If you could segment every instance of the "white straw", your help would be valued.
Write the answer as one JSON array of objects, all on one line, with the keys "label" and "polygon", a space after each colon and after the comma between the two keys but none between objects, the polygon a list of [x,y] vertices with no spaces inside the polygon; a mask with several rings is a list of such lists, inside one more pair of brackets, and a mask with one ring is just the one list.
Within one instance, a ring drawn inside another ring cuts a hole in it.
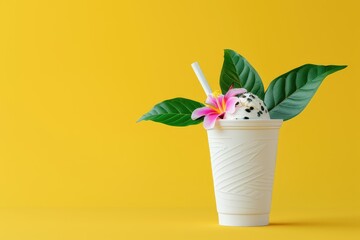
[{"label": "white straw", "polygon": [[199,62],[195,62],[191,64],[191,65],[199,81],[206,94],[206,95],[210,95],[212,92],[210,87],[200,67],[198,63]]}]

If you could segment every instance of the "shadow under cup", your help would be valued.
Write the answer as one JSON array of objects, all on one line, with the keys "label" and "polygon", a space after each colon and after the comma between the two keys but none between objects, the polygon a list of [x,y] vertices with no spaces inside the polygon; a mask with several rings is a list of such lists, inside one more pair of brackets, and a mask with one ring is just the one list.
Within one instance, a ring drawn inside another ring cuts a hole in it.
[{"label": "shadow under cup", "polygon": [[277,150],[279,130],[282,124],[283,120],[273,119],[267,120],[218,120],[214,128],[207,131],[210,151],[212,171],[215,190],[216,203],[219,220],[219,225],[232,226],[263,226],[269,224],[269,216],[271,204],[272,192]]}]

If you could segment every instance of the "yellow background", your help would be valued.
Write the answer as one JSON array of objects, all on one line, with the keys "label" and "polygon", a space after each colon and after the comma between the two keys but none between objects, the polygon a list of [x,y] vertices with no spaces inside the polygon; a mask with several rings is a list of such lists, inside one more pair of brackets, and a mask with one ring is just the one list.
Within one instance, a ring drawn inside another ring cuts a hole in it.
[{"label": "yellow background", "polygon": [[[360,54],[359,5],[356,0],[328,1],[313,0],[299,1],[187,1],[93,1],[67,0],[57,1],[0,1],[0,206],[3,212],[0,222],[7,223],[0,234],[7,239],[22,239],[16,229],[29,238],[62,239],[59,228],[64,228],[68,239],[95,239],[104,228],[108,233],[103,239],[135,236],[143,226],[146,230],[143,237],[158,237],[176,238],[161,231],[150,230],[168,226],[167,230],[182,233],[179,238],[210,239],[235,238],[255,234],[288,238],[293,232],[277,225],[275,235],[269,230],[243,230],[224,229],[217,226],[206,132],[201,125],[184,128],[175,128],[151,122],[136,123],[137,119],[155,104],[163,100],[180,96],[204,102],[205,96],[190,66],[195,60],[199,62],[212,88],[216,90],[223,59],[223,48],[234,49],[246,57],[258,71],[267,87],[272,79],[285,72],[306,63],[349,65],[345,69],[328,77],[304,112],[283,125],[280,136],[273,197],[272,218],[286,223],[307,212],[303,219],[310,222],[301,226],[307,237],[312,236],[308,229],[315,229],[309,218],[318,218],[318,237],[322,235],[320,223],[335,217],[330,212],[338,212],[343,222],[332,222],[333,226],[359,227],[360,217],[360,157],[359,122]],[[100,221],[99,232],[86,235],[94,222],[82,225],[81,214],[78,223],[85,234],[80,233],[66,220],[44,224],[63,215],[47,215],[36,211],[29,215],[16,209],[66,208],[71,209],[115,208],[120,210],[115,222]],[[192,228],[205,221],[210,222],[198,232]],[[165,209],[185,209],[171,215]],[[128,222],[131,212],[136,213],[136,220]],[[345,228],[338,231],[339,236],[350,232]],[[30,217],[18,221],[17,215]],[[45,226],[46,232],[34,230]],[[174,230],[177,225],[185,230]]]}]

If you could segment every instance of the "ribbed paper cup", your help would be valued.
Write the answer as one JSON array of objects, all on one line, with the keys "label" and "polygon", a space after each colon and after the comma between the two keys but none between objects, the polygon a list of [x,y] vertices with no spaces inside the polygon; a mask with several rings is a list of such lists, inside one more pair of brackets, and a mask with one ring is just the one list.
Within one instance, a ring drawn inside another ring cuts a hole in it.
[{"label": "ribbed paper cup", "polygon": [[218,120],[214,128],[207,131],[208,135],[212,169],[215,191],[216,202],[220,225],[231,226],[259,226],[268,225],[271,203],[274,174],[277,150],[279,130],[282,124],[283,120]]}]

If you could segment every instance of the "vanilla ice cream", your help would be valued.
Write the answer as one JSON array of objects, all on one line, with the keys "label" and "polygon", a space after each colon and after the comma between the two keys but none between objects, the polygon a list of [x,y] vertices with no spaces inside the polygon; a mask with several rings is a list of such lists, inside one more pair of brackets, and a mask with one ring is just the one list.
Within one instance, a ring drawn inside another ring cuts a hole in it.
[{"label": "vanilla ice cream", "polygon": [[239,96],[239,101],[237,105],[236,104],[236,109],[234,113],[226,113],[223,119],[233,120],[242,119],[270,119],[270,116],[266,107],[263,101],[258,97],[252,93],[244,93]]}]

